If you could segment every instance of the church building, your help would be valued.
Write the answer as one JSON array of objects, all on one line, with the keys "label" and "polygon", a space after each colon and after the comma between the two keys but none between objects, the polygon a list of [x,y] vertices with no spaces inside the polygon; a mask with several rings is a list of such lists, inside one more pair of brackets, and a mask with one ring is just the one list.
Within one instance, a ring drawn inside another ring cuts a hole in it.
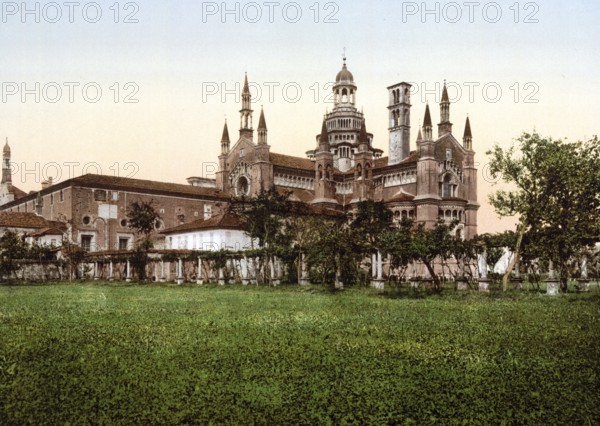
[{"label": "church building", "polygon": [[411,85],[403,82],[388,87],[389,144],[387,157],[383,157],[383,150],[374,146],[372,133],[368,133],[364,114],[356,108],[357,86],[344,58],[342,69],[337,74],[333,88],[334,107],[324,118],[313,150],[308,151],[305,158],[270,152],[265,112],[261,109],[255,135],[251,97],[247,76],[242,91],[239,137],[231,141],[227,121],[222,134],[216,188],[223,193],[236,196],[254,196],[261,190],[274,186],[278,189],[291,192],[291,199],[326,208],[345,212],[352,211],[361,200],[383,201],[392,211],[397,222],[404,216],[432,227],[440,217],[447,221],[458,219],[457,234],[464,238],[472,238],[477,233],[477,170],[475,166],[470,123],[467,116],[461,144],[455,137],[450,119],[450,102],[445,82],[440,103],[440,120],[435,137],[429,105],[425,106],[424,119],[412,151],[410,140],[411,118]]}]

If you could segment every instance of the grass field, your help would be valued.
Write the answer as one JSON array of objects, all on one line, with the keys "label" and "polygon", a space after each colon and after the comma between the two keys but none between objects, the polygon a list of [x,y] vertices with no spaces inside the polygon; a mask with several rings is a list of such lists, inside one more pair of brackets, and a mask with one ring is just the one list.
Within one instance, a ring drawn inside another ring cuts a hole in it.
[{"label": "grass field", "polygon": [[210,287],[100,284],[0,287],[0,424],[427,424],[493,424],[600,425],[600,294],[596,292],[555,297],[528,293],[490,294],[445,292],[442,296],[404,291],[383,293],[363,288],[332,293],[319,288]]}]

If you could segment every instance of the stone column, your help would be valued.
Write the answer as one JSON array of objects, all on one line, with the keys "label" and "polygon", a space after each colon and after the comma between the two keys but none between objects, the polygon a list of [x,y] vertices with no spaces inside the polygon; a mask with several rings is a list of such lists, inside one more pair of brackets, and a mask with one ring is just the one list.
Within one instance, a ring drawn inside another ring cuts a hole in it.
[{"label": "stone column", "polygon": [[242,283],[243,285],[247,285],[250,283],[249,274],[249,270],[248,259],[249,258],[245,257],[240,260],[241,269]]},{"label": "stone column", "polygon": [[382,256],[380,251],[377,251],[376,256],[374,253],[373,258],[375,261],[375,267],[376,265],[374,277],[371,282],[371,286],[378,289],[384,289],[383,270]]},{"label": "stone column", "polygon": [[299,285],[309,285],[310,283],[305,258],[305,254],[301,252],[300,260],[301,276]]},{"label": "stone column", "polygon": [[549,295],[558,295],[559,291],[559,281],[556,277],[552,261],[549,261],[548,274],[546,281],[547,288],[547,292],[545,292]]},{"label": "stone column", "polygon": [[165,264],[164,260],[161,259],[161,267],[160,282],[164,282],[163,283],[166,281],[165,272]]},{"label": "stone column", "polygon": [[108,275],[109,281],[114,281],[113,270],[113,262],[114,261],[110,260],[109,265],[109,277]]},{"label": "stone column", "polygon": [[96,260],[94,263],[94,280],[97,281],[101,278],[100,277],[98,273],[98,263]]},{"label": "stone column", "polygon": [[487,272],[488,267],[487,262],[487,251],[483,250],[482,254],[478,254],[478,258],[477,260],[478,264],[479,286],[479,291],[484,292],[489,292],[489,280],[487,276],[488,270]]},{"label": "stone column", "polygon": [[414,259],[412,262],[412,276],[410,279],[410,284],[413,289],[417,289],[419,286],[419,280],[420,282],[419,276],[417,272],[417,263]]},{"label": "stone column", "polygon": [[218,284],[221,285],[225,285],[225,281],[224,272],[222,267],[221,266],[218,270]]},{"label": "stone column", "polygon": [[202,261],[201,257],[198,257],[198,269],[196,283],[201,285],[203,284],[202,265]]},{"label": "stone column", "polygon": [[126,265],[126,270],[127,268],[126,275],[126,282],[131,282],[132,277],[131,276],[131,268],[130,261],[128,258]]},{"label": "stone column", "polygon": [[376,255],[374,252],[371,257],[371,261],[372,269],[371,274],[372,272],[372,278],[376,278],[377,274],[377,260]]},{"label": "stone column", "polygon": [[458,261],[459,273],[460,274],[457,280],[457,290],[461,291],[469,289],[468,288],[468,283],[465,274],[465,265],[464,258],[460,257]]},{"label": "stone column", "polygon": [[179,285],[183,283],[184,282],[183,269],[183,262],[181,258],[179,258],[176,265],[177,274],[176,279],[176,283]]},{"label": "stone column", "polygon": [[275,286],[280,285],[281,281],[281,264],[280,259],[276,258],[274,258],[272,267],[273,275],[273,285]]},{"label": "stone column", "polygon": [[581,291],[589,291],[589,281],[588,274],[587,261],[587,257],[583,256],[581,260],[581,264],[580,266],[581,270],[581,274],[579,280],[578,279],[579,285],[580,292]]}]

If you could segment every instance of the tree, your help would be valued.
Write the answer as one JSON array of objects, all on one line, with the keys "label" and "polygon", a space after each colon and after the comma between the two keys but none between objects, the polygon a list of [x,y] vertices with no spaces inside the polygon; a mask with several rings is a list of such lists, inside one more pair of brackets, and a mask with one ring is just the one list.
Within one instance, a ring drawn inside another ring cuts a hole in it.
[{"label": "tree", "polygon": [[268,270],[269,262],[274,262],[276,253],[282,254],[282,252],[291,249],[291,243],[283,230],[285,218],[294,212],[294,204],[289,201],[290,192],[280,193],[273,187],[268,190],[261,189],[259,193],[254,197],[249,198],[244,196],[231,199],[229,205],[229,213],[238,215],[244,219],[246,233],[253,241],[257,241],[259,248],[263,249],[262,264],[266,282],[272,283],[272,278]]},{"label": "tree", "polygon": [[403,276],[408,264],[414,259],[412,248],[411,249],[414,221],[404,217],[397,227],[389,227],[381,231],[379,239],[383,254],[390,256],[391,264],[392,268],[402,270],[401,276]]},{"label": "tree", "polygon": [[383,251],[383,243],[382,238],[392,225],[393,213],[380,201],[367,200],[365,201],[360,201],[357,205],[355,216],[350,226],[358,237],[357,242],[357,247],[361,250],[364,257],[369,257],[374,252]]},{"label": "tree", "polygon": [[[600,145],[597,137],[584,142],[569,143],[549,138],[542,138],[538,133],[524,133],[510,148],[504,149],[497,145],[487,153],[490,157],[490,171],[493,178],[501,176],[502,180],[512,186],[514,190],[499,190],[489,196],[489,201],[500,216],[518,216],[517,243],[514,250],[516,257],[519,253],[521,242],[526,234],[530,240],[543,250],[543,254],[557,266],[563,292],[567,291],[567,283],[570,275],[568,265],[569,259],[577,254],[584,246],[589,245],[600,238],[600,171]],[[507,277],[512,269],[513,263],[507,273]]]},{"label": "tree", "polygon": [[434,264],[435,259],[439,257],[443,261],[451,255],[454,249],[454,245],[456,238],[451,232],[457,224],[457,220],[450,223],[439,220],[434,228],[427,228],[424,223],[419,224],[413,232],[411,244],[412,255],[413,259],[420,261],[425,265],[433,281],[435,290],[441,290],[441,280],[435,271]]},{"label": "tree", "polygon": [[9,278],[13,273],[19,269],[19,265],[18,261],[26,259],[28,256],[28,248],[22,236],[15,231],[7,230],[0,238],[0,276]]},{"label": "tree", "polygon": [[69,269],[69,280],[73,279],[74,275],[76,275],[78,270],[81,263],[85,258],[86,252],[77,244],[73,243],[64,238],[61,248],[61,252],[65,259]]},{"label": "tree", "polygon": [[148,202],[142,201],[140,202],[136,201],[131,203],[127,212],[128,223],[128,227],[137,231],[137,233],[143,235],[142,241],[138,241],[131,261],[133,266],[137,272],[140,280],[145,280],[146,266],[148,262],[148,253],[153,247],[151,236],[156,227],[157,222],[160,220],[160,216],[154,207],[153,201]]}]

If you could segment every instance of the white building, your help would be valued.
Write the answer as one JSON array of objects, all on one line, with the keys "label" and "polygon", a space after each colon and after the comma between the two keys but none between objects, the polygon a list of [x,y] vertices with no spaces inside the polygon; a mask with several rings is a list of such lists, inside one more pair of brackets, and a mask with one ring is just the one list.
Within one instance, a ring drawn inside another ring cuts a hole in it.
[{"label": "white building", "polygon": [[212,217],[206,220],[202,219],[167,229],[162,232],[165,236],[165,245],[167,249],[215,251],[221,249],[234,251],[252,248],[252,239],[244,232],[243,223],[239,217],[228,214],[220,214]]}]

